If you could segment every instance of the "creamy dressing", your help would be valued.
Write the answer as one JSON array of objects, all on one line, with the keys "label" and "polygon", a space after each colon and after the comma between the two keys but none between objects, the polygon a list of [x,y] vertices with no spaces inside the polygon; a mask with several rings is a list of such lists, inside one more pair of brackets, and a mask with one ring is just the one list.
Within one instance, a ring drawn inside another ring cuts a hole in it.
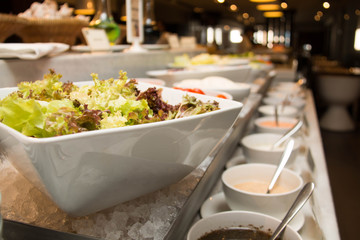
[{"label": "creamy dressing", "polygon": [[282,145],[275,147],[273,147],[273,144],[258,144],[255,146],[253,147],[259,150],[267,150],[265,151],[274,150],[276,151],[283,150],[286,148]]},{"label": "creamy dressing", "polygon": [[[252,181],[250,182],[244,182],[234,185],[235,188],[248,192],[255,193],[266,193],[268,188],[269,184],[268,182]],[[289,187],[277,184],[273,187],[273,188],[270,193],[274,193],[272,194],[278,193],[282,193],[287,192],[291,190]]]}]

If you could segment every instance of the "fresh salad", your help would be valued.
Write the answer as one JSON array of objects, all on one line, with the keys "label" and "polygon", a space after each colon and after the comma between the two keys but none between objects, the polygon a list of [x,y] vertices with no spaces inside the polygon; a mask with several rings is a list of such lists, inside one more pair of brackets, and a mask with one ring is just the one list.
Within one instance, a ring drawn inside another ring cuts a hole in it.
[{"label": "fresh salad", "polygon": [[94,84],[79,87],[70,82],[64,83],[60,81],[62,76],[51,70],[49,74],[45,75],[43,79],[32,82],[22,82],[18,84],[18,91],[13,92],[0,101],[0,122],[30,137],[43,138],[70,134],[101,129],[106,129],[161,121],[180,118],[204,113],[220,109],[217,102],[203,102],[193,96],[185,94],[178,105],[170,105],[161,98],[162,89],[153,87],[142,92],[138,90],[136,79],[128,79],[126,72],[120,71],[118,79],[112,78],[100,81],[97,74],[91,74]]}]

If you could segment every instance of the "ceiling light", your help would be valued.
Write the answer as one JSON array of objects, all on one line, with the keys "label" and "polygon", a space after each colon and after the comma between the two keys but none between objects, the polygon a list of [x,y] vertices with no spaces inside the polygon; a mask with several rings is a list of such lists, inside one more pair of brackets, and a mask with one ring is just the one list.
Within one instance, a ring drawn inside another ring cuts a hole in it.
[{"label": "ceiling light", "polygon": [[322,18],[318,15],[315,15],[314,18],[315,21],[320,21],[321,19]]},{"label": "ceiling light", "polygon": [[224,3],[226,1],[224,0],[217,0],[218,3]]},{"label": "ceiling light", "polygon": [[282,9],[286,9],[288,6],[288,4],[284,1],[282,1],[280,5]]},{"label": "ceiling light", "polygon": [[75,14],[80,15],[93,15],[95,13],[95,9],[93,0],[83,0],[81,1],[77,1],[75,9]]},{"label": "ceiling light", "polygon": [[256,6],[256,9],[260,11],[268,11],[279,10],[280,8],[281,7],[277,4],[260,4]]},{"label": "ceiling light", "polygon": [[245,13],[242,14],[242,16],[244,19],[248,19],[249,18],[249,14],[245,12]]},{"label": "ceiling light", "polygon": [[326,9],[330,8],[330,3],[326,1],[324,2],[323,3],[323,7]]},{"label": "ceiling light", "polygon": [[95,13],[95,9],[75,9],[74,13],[77,15],[93,15]]},{"label": "ceiling light", "polygon": [[233,5],[230,5],[230,10],[232,11],[236,11],[238,9],[236,5],[235,4],[231,4]]},{"label": "ceiling light", "polygon": [[283,12],[279,11],[271,11],[269,12],[265,12],[263,13],[264,17],[269,18],[278,18],[283,16]]},{"label": "ceiling light", "polygon": [[275,2],[277,0],[249,0],[250,2],[261,3]]},{"label": "ceiling light", "polygon": [[196,13],[203,13],[204,11],[204,9],[200,7],[196,7],[192,10]]},{"label": "ceiling light", "polygon": [[318,11],[317,14],[320,18],[321,17],[323,16],[323,12],[322,11]]}]

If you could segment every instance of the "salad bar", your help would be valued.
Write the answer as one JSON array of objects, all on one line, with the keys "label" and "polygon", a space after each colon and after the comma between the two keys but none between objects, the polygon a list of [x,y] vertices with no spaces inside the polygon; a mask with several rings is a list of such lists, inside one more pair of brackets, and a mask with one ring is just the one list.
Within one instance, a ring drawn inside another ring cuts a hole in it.
[{"label": "salad bar", "polygon": [[[266,96],[275,89],[276,72],[266,69],[266,74],[258,76],[248,83],[252,88],[241,101],[235,101],[216,96],[206,95],[207,90],[200,92],[191,88],[173,89],[164,77],[165,86],[133,80],[121,72],[118,79],[99,80],[96,74],[92,75],[94,81],[90,82],[82,78],[72,83],[60,82],[60,76],[52,72],[42,80],[30,83],[20,83],[18,76],[10,80],[19,86],[0,89],[0,148],[0,191],[2,195],[1,213],[4,220],[2,234],[5,240],[29,239],[46,240],[149,239],[160,240],[169,239],[184,239],[192,225],[200,219],[220,211],[227,211],[231,209],[214,209],[213,200],[218,199],[222,192],[220,179],[224,169],[249,162],[240,143],[242,138],[256,131],[255,119],[261,114],[258,110]],[[313,98],[310,90],[304,90],[305,103],[299,112],[305,124],[297,137],[301,140],[299,153],[290,168],[301,176],[305,182],[312,181],[317,186],[312,198],[302,212],[303,222],[296,229],[304,240],[319,239],[340,239],[337,226]],[[27,111],[13,113],[9,110],[23,103]],[[19,67],[18,62],[13,59],[8,66]],[[145,77],[147,70],[143,68],[139,77]],[[45,89],[50,85],[57,88]],[[68,57],[60,56],[60,61]]]}]

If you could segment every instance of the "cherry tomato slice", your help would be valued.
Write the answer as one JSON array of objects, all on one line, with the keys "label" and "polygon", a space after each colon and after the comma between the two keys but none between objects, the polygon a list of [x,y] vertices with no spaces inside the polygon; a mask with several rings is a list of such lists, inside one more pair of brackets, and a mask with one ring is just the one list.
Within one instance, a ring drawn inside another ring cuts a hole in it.
[{"label": "cherry tomato slice", "polygon": [[205,95],[205,94],[201,89],[195,88],[187,88],[173,87],[175,89],[181,90],[189,92],[201,94]]},{"label": "cherry tomato slice", "polygon": [[222,94],[219,94],[215,97],[227,99],[227,97],[226,96]]}]

